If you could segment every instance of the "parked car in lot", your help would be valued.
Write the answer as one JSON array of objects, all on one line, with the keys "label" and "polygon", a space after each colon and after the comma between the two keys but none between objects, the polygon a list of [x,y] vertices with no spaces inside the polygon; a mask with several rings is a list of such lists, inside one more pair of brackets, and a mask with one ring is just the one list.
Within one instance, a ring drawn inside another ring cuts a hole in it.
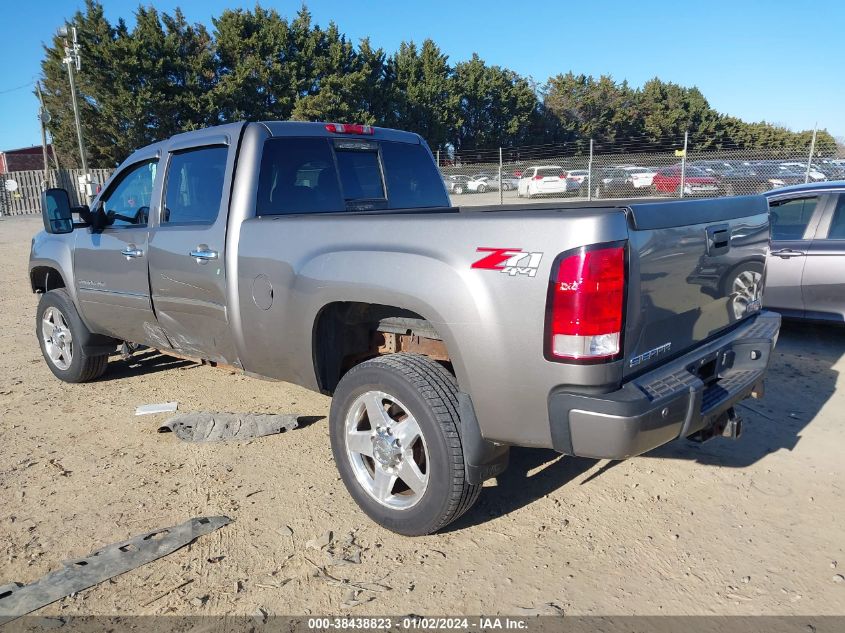
[{"label": "parked car in lot", "polygon": [[483,193],[487,191],[497,191],[501,188],[504,191],[509,191],[517,188],[518,184],[518,179],[503,174],[500,186],[498,174],[479,173],[472,177],[467,183],[468,190],[472,192]]},{"label": "parked car in lot", "polygon": [[765,194],[769,202],[771,222],[771,248],[767,259],[766,288],[763,297],[764,305],[789,317],[845,323],[845,181],[802,184],[770,191]]},{"label": "parked car in lot", "polygon": [[632,194],[633,188],[632,176],[626,168],[620,168],[612,167],[601,169],[594,177],[594,197],[599,198],[627,197]]},{"label": "parked car in lot", "polygon": [[576,169],[574,170],[570,170],[566,172],[568,178],[577,182],[580,186],[588,176],[590,171],[586,169]]},{"label": "parked car in lot", "polygon": [[541,195],[559,195],[578,192],[580,185],[576,180],[568,178],[566,172],[558,164],[548,166],[533,166],[524,170],[518,184],[517,193],[518,197],[525,197],[530,198]]},{"label": "parked car in lot", "polygon": [[802,163],[797,161],[795,162],[784,162],[780,164],[782,168],[802,174],[808,174],[810,181],[817,182],[822,182],[828,180],[826,175],[816,164],[811,164],[808,172],[807,167],[807,162]]},{"label": "parked car in lot", "polygon": [[817,166],[817,170],[823,173],[827,180],[841,180],[845,179],[845,165],[839,164],[833,161],[825,161]]},{"label": "parked car in lot", "polygon": [[738,165],[724,160],[699,160],[689,163],[689,166],[697,167],[708,174],[718,178],[723,177],[732,173],[736,169]]},{"label": "parked car in lot", "polygon": [[760,164],[740,167],[722,176],[720,182],[722,188],[726,195],[730,196],[737,195],[760,194],[775,188],[804,183],[804,176],[775,164]]},{"label": "parked car in lot", "polygon": [[449,193],[459,195],[463,194],[469,190],[468,184],[471,180],[471,176],[461,175],[452,175],[444,178],[444,183]]},{"label": "parked car in lot", "polygon": [[[623,459],[680,438],[738,437],[742,428],[734,405],[760,391],[779,330],[780,316],[762,311],[756,297],[737,305],[732,291],[698,292],[687,279],[705,262],[729,253],[741,261],[766,255],[769,213],[762,197],[703,200],[498,205],[461,209],[451,203],[432,154],[417,134],[360,125],[289,122],[238,123],[181,134],[135,151],[117,169],[89,207],[71,208],[67,191],[49,188],[42,195],[43,230],[32,239],[29,267],[31,290],[40,295],[34,328],[46,365],[59,380],[81,384],[101,377],[118,348],[139,345],[268,378],[287,381],[333,396],[327,427],[335,464],[349,493],[366,514],[386,528],[409,536],[436,532],[466,512],[478,498],[482,483],[506,469],[510,446],[542,447],[591,458]],[[278,461],[265,465],[269,476],[297,476],[283,452],[295,445],[279,441]],[[549,170],[534,166],[532,183],[543,183]],[[741,230],[747,238],[730,242]]]},{"label": "parked car in lot", "polygon": [[633,166],[623,168],[628,174],[630,178],[630,183],[633,189],[647,189],[652,186],[654,177],[657,173],[657,169],[648,167]]},{"label": "parked car in lot", "polygon": [[[718,195],[721,190],[717,179],[696,167],[689,165],[685,169],[683,191],[684,195],[693,196],[711,196]],[[679,195],[681,191],[681,165],[676,165],[671,167],[659,169],[653,179],[652,189],[655,193]]]}]

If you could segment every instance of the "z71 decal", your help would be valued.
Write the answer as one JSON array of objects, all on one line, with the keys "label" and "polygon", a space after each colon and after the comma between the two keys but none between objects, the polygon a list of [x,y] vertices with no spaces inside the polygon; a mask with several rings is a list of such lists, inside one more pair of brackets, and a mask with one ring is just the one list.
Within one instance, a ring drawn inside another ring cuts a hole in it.
[{"label": "z71 decal", "polygon": [[483,257],[472,264],[471,268],[478,269],[496,270],[514,276],[519,274],[534,277],[538,271],[543,252],[528,252],[515,248],[496,248],[478,247],[477,253],[486,253]]}]

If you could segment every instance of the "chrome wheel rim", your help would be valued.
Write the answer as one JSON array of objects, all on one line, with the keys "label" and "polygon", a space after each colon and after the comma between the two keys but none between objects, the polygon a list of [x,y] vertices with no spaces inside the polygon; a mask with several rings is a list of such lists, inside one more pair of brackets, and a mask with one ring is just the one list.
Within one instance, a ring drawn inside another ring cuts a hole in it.
[{"label": "chrome wheel rim", "polygon": [[760,299],[760,287],[762,279],[762,274],[756,271],[747,270],[741,272],[735,277],[732,287],[732,302],[734,317],[738,319],[742,317],[746,314],[749,304]]},{"label": "chrome wheel rim", "polygon": [[73,338],[68,324],[62,312],[54,307],[50,307],[43,313],[41,329],[45,350],[48,358],[55,367],[64,371],[70,367],[73,357]]},{"label": "chrome wheel rim", "polygon": [[396,398],[382,391],[367,391],[356,398],[349,409],[345,421],[345,440],[346,454],[358,483],[370,497],[385,507],[401,510],[407,509],[417,504],[426,492],[429,478],[429,454],[419,424],[407,408]]}]

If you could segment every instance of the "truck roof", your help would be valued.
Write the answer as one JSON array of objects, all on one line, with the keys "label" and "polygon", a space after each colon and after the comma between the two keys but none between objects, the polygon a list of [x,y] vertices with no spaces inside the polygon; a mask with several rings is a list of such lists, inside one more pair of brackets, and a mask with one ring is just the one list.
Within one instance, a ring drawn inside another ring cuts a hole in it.
[{"label": "truck roof", "polygon": [[204,144],[221,144],[228,145],[237,142],[245,126],[250,125],[259,125],[265,127],[273,137],[294,136],[315,136],[320,137],[370,139],[419,144],[423,142],[418,134],[387,128],[370,126],[374,134],[361,135],[357,134],[340,134],[327,130],[328,122],[273,121],[251,122],[240,121],[232,123],[183,132],[157,142],[136,149],[122,164],[138,162],[159,155],[166,147],[171,151],[195,146],[199,140]]},{"label": "truck roof", "polygon": [[[319,136],[335,138],[342,138],[346,135],[326,130],[327,122],[274,121],[261,122],[274,137],[293,136]],[[368,135],[349,134],[348,138],[357,138],[381,140],[420,144],[422,139],[418,134],[389,128],[370,126],[374,134]]]}]

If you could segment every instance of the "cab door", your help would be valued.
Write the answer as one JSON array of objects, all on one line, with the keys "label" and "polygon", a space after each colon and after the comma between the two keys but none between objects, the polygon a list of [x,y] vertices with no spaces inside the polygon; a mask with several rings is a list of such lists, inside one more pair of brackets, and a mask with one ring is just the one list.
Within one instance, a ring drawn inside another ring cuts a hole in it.
[{"label": "cab door", "polygon": [[805,308],[802,290],[802,281],[808,252],[820,218],[819,196],[811,194],[803,193],[790,197],[769,200],[771,227],[771,244],[766,266],[766,283],[763,295],[763,306],[780,311],[787,316],[803,317]]},{"label": "cab door", "polygon": [[75,281],[83,319],[90,330],[122,340],[159,346],[163,342],[156,335],[156,321],[150,298],[148,274],[148,211],[156,184],[158,158],[152,157],[131,164],[118,173],[96,202],[110,218],[110,224],[98,232],[90,228],[75,231],[74,265]]},{"label": "cab door", "polygon": [[198,138],[195,145],[171,147],[168,153],[162,200],[156,224],[150,228],[150,282],[153,303],[159,323],[176,350],[186,355],[236,365],[237,360],[229,327],[226,294],[225,244],[228,202],[237,136],[231,145],[229,135]]}]

